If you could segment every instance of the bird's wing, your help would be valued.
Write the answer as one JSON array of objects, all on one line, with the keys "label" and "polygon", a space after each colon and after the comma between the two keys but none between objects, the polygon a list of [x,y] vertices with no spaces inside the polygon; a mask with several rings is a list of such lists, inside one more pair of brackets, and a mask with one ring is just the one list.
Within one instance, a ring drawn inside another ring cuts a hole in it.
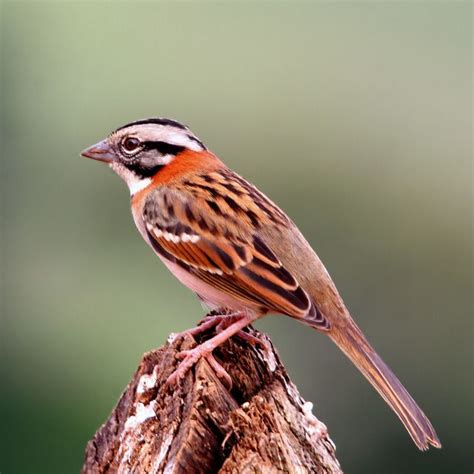
[{"label": "bird's wing", "polygon": [[329,328],[329,324],[294,277],[282,264],[271,249],[259,238],[258,231],[261,226],[270,224],[289,225],[286,215],[255,188],[230,171],[226,170],[196,177],[192,181],[184,181],[173,187],[158,187],[150,195],[144,204],[143,219],[151,242],[155,250],[164,257],[178,264],[208,284],[244,302],[249,301],[271,311],[297,317],[310,317],[324,329]]}]

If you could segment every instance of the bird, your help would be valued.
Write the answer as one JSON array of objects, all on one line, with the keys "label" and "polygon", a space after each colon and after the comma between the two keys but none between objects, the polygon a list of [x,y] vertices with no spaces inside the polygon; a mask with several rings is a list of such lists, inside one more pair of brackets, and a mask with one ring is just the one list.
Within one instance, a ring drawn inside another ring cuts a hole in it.
[{"label": "bird", "polygon": [[129,123],[118,128],[101,141],[81,152],[82,156],[105,163],[127,184],[130,192],[132,216],[139,232],[148,245],[177,279],[196,294],[203,303],[215,312],[189,333],[196,334],[199,330],[215,326],[216,334],[195,347],[180,354],[182,360],[168,381],[176,384],[202,358],[206,359],[222,378],[229,377],[213,356],[213,350],[234,335],[250,337],[243,329],[258,319],[269,314],[287,315],[328,336],[346,355],[373,386],[402,422],[417,447],[423,451],[432,446],[440,449],[441,443],[431,423],[399,380],[372,347],[353,319],[323,263],[294,223],[276,204],[249,182],[224,164],[186,125],[170,118],[147,118]]}]

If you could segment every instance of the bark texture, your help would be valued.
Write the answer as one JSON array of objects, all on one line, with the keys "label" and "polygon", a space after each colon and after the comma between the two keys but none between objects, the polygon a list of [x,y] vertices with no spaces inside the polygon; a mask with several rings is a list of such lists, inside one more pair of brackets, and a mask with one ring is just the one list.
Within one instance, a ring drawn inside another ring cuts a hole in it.
[{"label": "bark texture", "polygon": [[326,428],[312,413],[312,404],[303,400],[289,377],[268,337],[248,327],[248,332],[263,341],[263,346],[251,344],[237,337],[232,338],[215,352],[215,356],[232,378],[233,386],[228,391],[205,360],[201,360],[185,377],[178,386],[171,389],[164,384],[179,362],[176,357],[179,351],[194,347],[196,341],[190,336],[175,339],[172,335],[164,347],[145,354],[135,374],[109,418],[87,445],[82,473],[284,473],[342,473],[335,455],[335,447],[328,435]]}]

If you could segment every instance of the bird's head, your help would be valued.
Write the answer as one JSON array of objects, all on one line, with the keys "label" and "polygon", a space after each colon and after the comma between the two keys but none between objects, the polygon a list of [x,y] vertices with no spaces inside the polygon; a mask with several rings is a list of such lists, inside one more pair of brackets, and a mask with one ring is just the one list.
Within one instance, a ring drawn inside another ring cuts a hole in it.
[{"label": "bird's head", "polygon": [[186,150],[201,152],[206,150],[205,145],[184,125],[174,120],[162,118],[151,118],[133,122],[118,128],[103,140],[81,152],[82,156],[107,163],[128,185],[132,194],[148,185],[151,179],[162,168],[170,163],[181,153]]}]

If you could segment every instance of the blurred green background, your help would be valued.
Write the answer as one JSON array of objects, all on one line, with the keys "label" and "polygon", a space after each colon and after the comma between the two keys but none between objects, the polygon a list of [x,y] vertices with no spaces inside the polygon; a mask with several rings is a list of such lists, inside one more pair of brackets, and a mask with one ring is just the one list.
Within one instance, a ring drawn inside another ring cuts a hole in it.
[{"label": "blurred green background", "polygon": [[431,419],[445,447],[419,454],[397,419],[365,381],[328,339],[285,317],[268,317],[257,326],[270,334],[302,395],[315,403],[314,413],[327,424],[342,465],[348,473],[471,473],[472,424],[471,360],[472,274],[471,73],[472,3],[427,2],[421,3],[233,3],[5,2],[1,3],[1,113],[2,347],[0,472],[7,473],[78,473],[86,442],[107,417],[144,352],[163,344],[170,332],[187,329],[204,315],[196,298],[169,275],[138,234],[130,217],[128,189],[107,167],[79,158],[79,151],[130,120],[151,116],[171,117],[187,123],[226,163],[260,187],[291,215],[325,262],[355,318]]}]

